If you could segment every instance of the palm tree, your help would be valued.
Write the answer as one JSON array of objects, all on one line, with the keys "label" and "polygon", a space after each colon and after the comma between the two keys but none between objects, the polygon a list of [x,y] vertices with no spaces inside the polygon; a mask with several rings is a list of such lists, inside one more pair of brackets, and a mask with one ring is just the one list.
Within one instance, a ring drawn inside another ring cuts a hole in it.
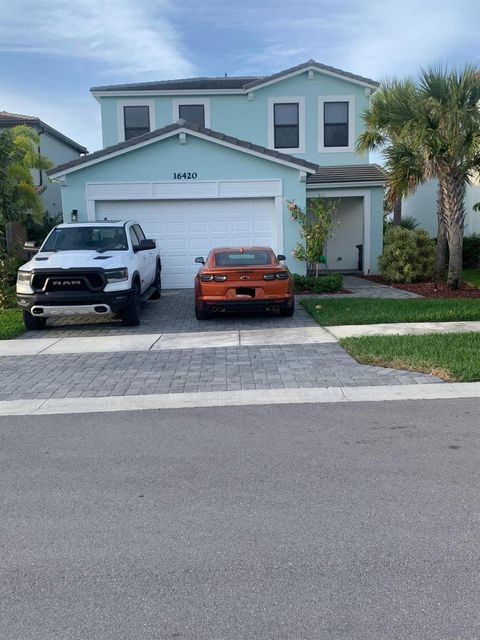
[{"label": "palm tree", "polygon": [[480,163],[480,70],[467,65],[462,71],[449,71],[439,68],[422,70],[417,83],[410,80],[384,82],[374,94],[370,104],[363,117],[366,129],[357,142],[357,147],[362,153],[370,149],[385,148],[388,174],[397,177],[398,191],[408,186],[414,190],[417,184],[436,177],[439,183],[440,216],[445,228],[450,254],[448,273],[448,285],[452,290],[462,287],[462,250],[465,212],[464,204],[465,188]]}]

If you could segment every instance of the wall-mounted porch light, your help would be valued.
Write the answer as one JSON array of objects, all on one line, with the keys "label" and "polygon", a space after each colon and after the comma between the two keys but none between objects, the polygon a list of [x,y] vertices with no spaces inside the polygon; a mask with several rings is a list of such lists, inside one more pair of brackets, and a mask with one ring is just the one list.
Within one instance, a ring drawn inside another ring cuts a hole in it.
[{"label": "wall-mounted porch light", "polygon": [[77,222],[78,218],[78,210],[74,209],[73,209],[71,213],[71,222]]}]

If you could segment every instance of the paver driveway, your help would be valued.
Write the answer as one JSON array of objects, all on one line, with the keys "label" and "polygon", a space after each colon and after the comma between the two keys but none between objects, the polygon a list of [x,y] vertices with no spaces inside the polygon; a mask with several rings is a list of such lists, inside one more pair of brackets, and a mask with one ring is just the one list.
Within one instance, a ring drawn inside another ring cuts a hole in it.
[{"label": "paver driveway", "polygon": [[[316,343],[303,339],[304,329],[319,327],[298,303],[294,318],[286,318],[265,314],[222,315],[203,322],[197,321],[194,315],[192,290],[165,291],[161,299],[144,303],[141,326],[133,328],[123,327],[119,321],[100,322],[91,320],[84,324],[71,320],[56,320],[43,331],[27,333],[20,339],[111,336],[130,336],[160,333],[195,334],[240,330],[244,333],[267,329],[268,343],[246,346],[214,346],[202,348],[182,348],[157,350],[54,354],[41,353],[35,356],[2,356],[0,371],[0,400],[95,396],[109,396],[261,389],[396,385],[442,382],[437,378],[410,372],[360,365],[336,343]],[[275,330],[300,328],[298,343],[282,343],[285,332]]]}]

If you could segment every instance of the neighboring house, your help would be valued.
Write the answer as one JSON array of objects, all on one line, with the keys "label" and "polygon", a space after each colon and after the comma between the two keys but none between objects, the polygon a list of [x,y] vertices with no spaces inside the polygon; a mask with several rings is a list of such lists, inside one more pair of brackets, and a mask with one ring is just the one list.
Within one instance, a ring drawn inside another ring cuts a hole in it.
[{"label": "neighboring house", "polygon": [[148,235],[158,240],[163,258],[163,283],[165,287],[191,287],[196,269],[194,257],[207,254],[212,246],[271,245],[278,253],[286,253],[291,270],[303,273],[306,267],[291,256],[300,230],[288,213],[287,202],[293,200],[304,209],[308,198],[320,196],[338,201],[338,223],[326,249],[330,269],[357,270],[359,247],[363,250],[363,272],[377,273],[377,258],[382,252],[384,174],[378,166],[369,164],[367,155],[355,152],[355,142],[362,129],[361,115],[377,82],[312,61],[267,77],[202,78],[96,87],[91,90],[101,109],[104,149],[48,171],[50,178],[63,184],[62,194],[66,221],[71,220],[71,212],[81,220],[134,218],[142,224]]},{"label": "neighboring house", "polygon": [[[437,213],[437,196],[438,182],[433,180],[420,186],[413,195],[404,199],[402,207],[402,216],[412,216],[417,220],[421,228],[425,229],[432,237],[436,237],[438,224]],[[473,206],[480,201],[480,181],[478,179],[466,188],[465,199],[465,235],[471,235],[474,233],[480,233],[480,213],[473,210]]]},{"label": "neighboring house", "polygon": [[[40,142],[38,152],[46,157],[55,165],[77,159],[88,152],[86,148],[72,140],[36,117],[0,111],[0,130],[14,127],[18,125],[26,125],[34,129],[39,136]],[[59,185],[49,181],[44,171],[33,170],[34,185],[38,188],[44,208],[52,218],[62,215],[61,189]]]}]

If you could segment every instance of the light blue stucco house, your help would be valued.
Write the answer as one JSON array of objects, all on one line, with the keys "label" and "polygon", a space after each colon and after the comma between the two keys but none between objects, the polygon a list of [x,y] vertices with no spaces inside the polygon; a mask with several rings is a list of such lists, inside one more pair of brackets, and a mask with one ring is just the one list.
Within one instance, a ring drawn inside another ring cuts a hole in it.
[{"label": "light blue stucco house", "polygon": [[267,77],[200,78],[96,87],[90,91],[100,104],[104,149],[49,170],[50,179],[61,183],[65,221],[71,220],[72,213],[79,220],[134,218],[142,224],[148,236],[157,239],[163,256],[163,286],[177,288],[192,287],[196,256],[206,255],[213,246],[269,245],[286,256],[291,271],[304,274],[306,267],[292,256],[300,230],[288,213],[287,202],[293,200],[303,209],[310,197],[333,198],[337,203],[336,228],[325,250],[330,268],[346,271],[359,269],[359,252],[363,250],[362,271],[376,274],[378,257],[382,251],[384,175],[377,165],[369,164],[368,156],[355,152],[355,142],[362,129],[361,115],[377,85],[375,81],[311,61]]},{"label": "light blue stucco house", "polygon": [[[68,162],[79,158],[87,153],[87,149],[40,119],[34,116],[13,113],[5,111],[0,111],[0,130],[14,127],[20,125],[25,125],[34,129],[39,137],[39,153],[45,156],[55,165]],[[51,218],[62,217],[62,201],[60,184],[49,182],[45,171],[36,169],[32,170],[34,183],[40,194],[44,209]]]}]

